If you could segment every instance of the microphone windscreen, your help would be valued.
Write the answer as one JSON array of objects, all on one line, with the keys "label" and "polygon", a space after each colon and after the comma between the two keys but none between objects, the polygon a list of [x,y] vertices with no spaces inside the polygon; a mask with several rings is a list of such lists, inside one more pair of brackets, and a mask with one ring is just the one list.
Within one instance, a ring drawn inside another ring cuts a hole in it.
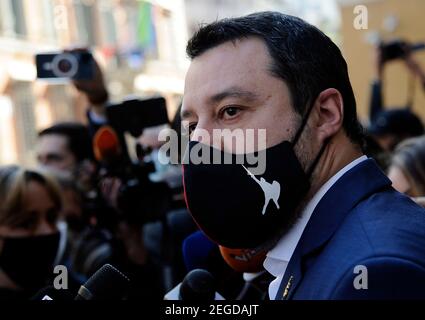
[{"label": "microphone windscreen", "polygon": [[127,295],[129,289],[130,281],[126,276],[113,266],[109,264],[105,264],[97,271],[91,276],[83,286],[91,295],[91,300],[119,300],[123,298]]},{"label": "microphone windscreen", "polygon": [[182,246],[183,250],[183,257],[185,265],[188,271],[199,268],[200,269],[209,269],[209,265],[210,257],[212,251],[217,250],[217,245],[208,238],[200,231],[196,231],[185,239]]},{"label": "microphone windscreen", "polygon": [[115,131],[112,127],[108,126],[102,126],[96,133],[93,140],[93,148],[95,156],[98,161],[107,161],[119,157],[121,153],[120,145],[120,141]]},{"label": "microphone windscreen", "polygon": [[228,265],[233,269],[239,272],[256,273],[264,270],[263,263],[266,257],[268,251],[265,247],[261,247],[254,249],[233,249],[219,246],[221,255]]},{"label": "microphone windscreen", "polygon": [[208,271],[200,269],[196,269],[191,271],[187,274],[183,280],[179,291],[180,299],[184,301],[195,302],[204,302],[213,301],[215,297],[216,287],[215,279]]}]

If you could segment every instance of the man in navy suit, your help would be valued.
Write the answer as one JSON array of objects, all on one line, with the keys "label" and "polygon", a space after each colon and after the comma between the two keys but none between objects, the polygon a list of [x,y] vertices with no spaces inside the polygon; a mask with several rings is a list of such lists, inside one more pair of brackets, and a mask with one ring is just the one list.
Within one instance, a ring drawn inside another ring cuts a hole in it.
[{"label": "man in navy suit", "polygon": [[[273,149],[274,159],[263,175],[256,175],[255,181],[249,177],[243,168],[235,167],[224,175],[221,166],[201,166],[196,169],[191,163],[185,165],[185,188],[188,207],[198,225],[211,239],[224,246],[270,244],[270,249],[264,262],[264,268],[276,278],[269,286],[270,299],[370,299],[425,298],[425,211],[408,198],[396,192],[388,179],[373,160],[364,156],[362,129],[357,120],[355,99],[349,79],[346,62],[337,46],[318,29],[297,18],[274,12],[262,12],[243,17],[218,21],[201,28],[188,43],[187,52],[192,61],[186,77],[185,91],[181,114],[194,142],[206,144],[234,153],[234,147],[220,141],[215,144],[205,140],[205,134],[217,129],[267,129],[267,151]],[[276,180],[280,184],[279,192],[273,195],[276,206],[271,204],[261,212],[267,198],[255,182],[263,180],[269,182]],[[292,148],[276,153],[283,141],[289,141]],[[304,182],[308,176],[308,188],[296,188]],[[237,225],[238,221],[244,228],[232,229],[227,226]],[[266,224],[269,228],[269,238],[263,228]],[[298,163],[306,175],[299,173]],[[285,220],[272,220],[285,215]],[[224,176],[225,180],[215,179]]]}]

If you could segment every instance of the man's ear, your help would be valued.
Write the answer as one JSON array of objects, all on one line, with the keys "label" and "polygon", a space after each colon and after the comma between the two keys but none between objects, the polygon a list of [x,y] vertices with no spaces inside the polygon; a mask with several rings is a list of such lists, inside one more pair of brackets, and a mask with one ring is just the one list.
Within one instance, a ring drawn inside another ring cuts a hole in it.
[{"label": "man's ear", "polygon": [[341,128],[343,124],[344,113],[344,109],[343,100],[341,93],[336,89],[332,88],[328,88],[320,93],[316,100],[315,105],[315,114],[316,121],[315,126],[315,130],[317,134],[317,138],[322,141],[336,134]]}]

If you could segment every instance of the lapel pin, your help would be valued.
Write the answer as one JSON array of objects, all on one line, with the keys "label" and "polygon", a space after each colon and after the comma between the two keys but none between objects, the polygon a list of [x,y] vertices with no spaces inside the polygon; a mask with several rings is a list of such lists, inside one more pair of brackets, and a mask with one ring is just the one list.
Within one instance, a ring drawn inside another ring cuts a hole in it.
[{"label": "lapel pin", "polygon": [[284,290],[283,297],[283,299],[287,299],[289,292],[290,289],[292,284],[293,279],[293,275],[292,277],[291,275]]}]

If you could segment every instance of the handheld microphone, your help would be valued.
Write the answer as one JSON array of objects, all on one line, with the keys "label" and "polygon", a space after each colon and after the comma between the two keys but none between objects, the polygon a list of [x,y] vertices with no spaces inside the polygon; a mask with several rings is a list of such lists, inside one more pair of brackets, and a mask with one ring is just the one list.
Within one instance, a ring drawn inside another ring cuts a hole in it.
[{"label": "handheld microphone", "polygon": [[130,281],[126,276],[110,264],[105,264],[89,278],[85,284],[81,286],[75,299],[76,300],[121,300],[126,297],[129,289]]},{"label": "handheld microphone", "polygon": [[185,265],[187,270],[190,271],[194,269],[205,269],[211,272],[210,267],[211,269],[213,263],[212,261],[214,256],[219,256],[218,251],[218,246],[208,238],[200,231],[196,231],[188,236],[183,242],[182,247],[183,257]]},{"label": "handheld microphone", "polygon": [[180,295],[180,300],[195,302],[209,301],[214,300],[216,288],[215,285],[215,281],[212,275],[208,271],[200,269],[195,269],[187,274],[183,280],[179,291]]},{"label": "handheld microphone", "polygon": [[214,301],[215,300],[225,300],[220,294],[216,292],[216,283],[214,278],[211,273],[205,270],[201,269],[194,269],[188,273],[185,277],[182,282],[164,296],[164,300],[179,300],[191,302],[198,302],[198,303]]},{"label": "handheld microphone", "polygon": [[262,246],[252,249],[232,249],[221,246],[219,246],[221,255],[226,262],[230,267],[236,271],[240,272],[255,273],[260,272],[264,270],[263,264],[266,257],[266,255],[269,250],[269,248]]},{"label": "handheld microphone", "polygon": [[188,271],[199,268],[207,270],[213,275],[217,282],[217,287],[219,292],[229,299],[236,298],[245,284],[242,273],[232,268],[230,264],[226,262],[221,253],[218,245],[207,237],[203,232],[197,231],[188,236],[184,241],[182,247],[184,262]]},{"label": "handheld microphone", "polygon": [[78,300],[120,300],[126,297],[129,289],[130,280],[116,268],[109,264],[105,264],[98,270],[82,285],[78,291],[77,296],[73,297],[69,290],[59,289],[61,290],[56,289],[52,286],[45,287],[36,293],[31,299],[36,301],[45,300],[63,301]]},{"label": "handheld microphone", "polygon": [[112,127],[105,125],[100,128],[96,133],[93,139],[93,150],[96,158],[99,162],[112,163],[118,161],[121,157],[122,153],[120,141],[118,135]]}]

